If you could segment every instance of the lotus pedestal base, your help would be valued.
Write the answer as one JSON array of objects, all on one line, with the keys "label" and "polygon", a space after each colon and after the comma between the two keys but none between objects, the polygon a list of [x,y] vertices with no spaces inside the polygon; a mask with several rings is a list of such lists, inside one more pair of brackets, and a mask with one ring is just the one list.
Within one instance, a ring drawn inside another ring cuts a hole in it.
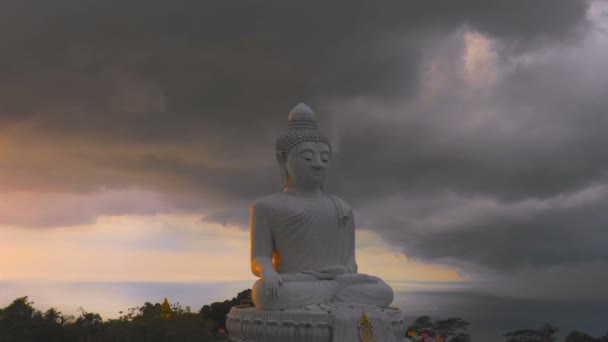
[{"label": "lotus pedestal base", "polygon": [[337,306],[325,307],[321,309],[310,310],[304,309],[280,311],[260,311],[250,306],[238,306],[232,308],[227,316],[227,328],[230,342],[375,342],[400,342],[405,341],[405,326],[403,314],[396,308]]}]

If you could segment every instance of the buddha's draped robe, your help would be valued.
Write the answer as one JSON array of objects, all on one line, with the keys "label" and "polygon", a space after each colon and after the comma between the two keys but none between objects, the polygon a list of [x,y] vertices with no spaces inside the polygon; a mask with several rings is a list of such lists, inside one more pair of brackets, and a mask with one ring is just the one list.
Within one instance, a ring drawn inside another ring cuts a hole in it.
[{"label": "buddha's draped robe", "polygon": [[[273,300],[267,297],[263,281],[259,280],[253,287],[253,300],[257,307],[263,310],[273,310],[298,308],[313,304],[333,302],[385,306],[389,306],[393,296],[391,288],[378,278],[374,277],[366,283],[360,283],[361,275],[356,275],[354,221],[351,207],[336,196],[323,193],[319,198],[311,198],[283,192],[260,198],[254,203],[251,213],[251,252],[252,260],[256,257],[270,257],[275,255],[275,268],[284,281],[279,290],[279,298]],[[342,264],[347,270],[347,274],[338,276],[332,280],[320,280],[304,272],[317,272],[323,268]]]}]

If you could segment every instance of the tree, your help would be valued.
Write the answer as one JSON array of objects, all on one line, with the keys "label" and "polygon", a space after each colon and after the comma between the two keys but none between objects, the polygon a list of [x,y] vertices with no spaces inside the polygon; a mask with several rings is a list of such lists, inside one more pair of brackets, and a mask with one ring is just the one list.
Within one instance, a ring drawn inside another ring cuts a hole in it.
[{"label": "tree", "polygon": [[138,341],[155,342],[178,341],[211,341],[211,336],[205,328],[205,322],[197,313],[192,313],[190,307],[182,309],[178,302],[172,306],[177,315],[171,320],[161,320],[157,314],[159,304],[152,304],[147,302],[141,307],[131,308],[129,314],[117,319],[112,319],[105,322],[99,314],[87,312],[81,307],[79,317],[75,319],[74,316],[64,316],[55,308],[51,308],[43,313],[32,306],[33,302],[28,301],[28,297],[21,297],[5,308],[0,308],[0,342],[119,342]]},{"label": "tree", "polygon": [[514,331],[504,334],[505,337],[507,337],[507,342],[540,342],[541,335],[540,331],[531,329],[522,329]]},{"label": "tree", "polygon": [[159,303],[152,304],[149,302],[145,302],[143,307],[138,307],[139,314],[138,315],[134,317],[134,319],[139,320],[147,320],[157,318],[159,318],[161,313],[161,304]]},{"label": "tree", "polygon": [[27,296],[16,299],[0,312],[0,341],[32,341],[35,333],[35,327],[34,314],[36,311],[33,307],[34,302],[29,302]]},{"label": "tree", "polygon": [[79,308],[80,316],[69,326],[68,333],[70,335],[75,339],[85,338],[86,341],[93,340],[100,337],[103,333],[104,327],[102,318],[99,314],[95,313],[91,313],[86,311],[81,307]]},{"label": "tree", "polygon": [[470,334],[466,333],[459,333],[452,338],[447,341],[449,342],[469,342],[473,341],[471,339]]},{"label": "tree", "polygon": [[66,341],[66,337],[64,324],[69,321],[71,316],[64,316],[55,308],[49,308],[44,314],[40,311],[36,311],[33,316],[34,322],[34,328],[33,330],[34,340],[38,341],[57,342]]},{"label": "tree", "polygon": [[27,296],[15,299],[9,306],[2,310],[2,315],[0,318],[4,319],[15,320],[27,320],[31,319],[35,311],[32,305],[35,302],[29,302]]},{"label": "tree", "polygon": [[467,328],[472,324],[467,322],[460,318],[448,318],[448,319],[436,321],[434,325],[434,330],[436,334],[442,337],[446,340],[451,337],[450,341],[458,342],[461,341],[466,341],[470,339],[469,334],[466,333]]},{"label": "tree", "polygon": [[435,335],[435,326],[430,317],[428,316],[421,316],[416,319],[413,324],[408,327],[406,331],[413,331],[418,335],[419,335],[426,332],[428,334],[432,336]]},{"label": "tree", "polygon": [[558,330],[558,329],[554,327],[549,323],[545,323],[541,328],[541,342],[554,342],[556,339],[555,335]]},{"label": "tree", "polygon": [[583,332],[575,331],[571,331],[566,337],[565,342],[598,342],[599,340]]},{"label": "tree", "polygon": [[416,319],[413,324],[408,327],[406,331],[414,331],[418,336],[425,332],[430,336],[441,336],[445,341],[452,342],[467,342],[471,341],[470,335],[467,332],[467,328],[472,324],[460,318],[450,318],[433,322],[429,316],[421,316]]},{"label": "tree", "polygon": [[507,337],[507,342],[554,342],[556,339],[555,334],[558,330],[549,323],[545,323],[540,330],[528,329],[522,329],[507,333],[503,336]]},{"label": "tree", "polygon": [[57,311],[57,309],[53,307],[52,307],[46,311],[43,316],[43,319],[48,322],[51,322],[56,324],[63,325],[67,318],[62,315],[61,312]]},{"label": "tree", "polygon": [[200,317],[205,320],[213,322],[212,330],[215,331],[220,328],[225,329],[226,327],[226,316],[232,307],[240,304],[243,302],[250,302],[251,296],[251,290],[247,289],[237,294],[238,295],[230,300],[226,300],[223,302],[215,302],[210,305],[203,306],[199,312]]}]

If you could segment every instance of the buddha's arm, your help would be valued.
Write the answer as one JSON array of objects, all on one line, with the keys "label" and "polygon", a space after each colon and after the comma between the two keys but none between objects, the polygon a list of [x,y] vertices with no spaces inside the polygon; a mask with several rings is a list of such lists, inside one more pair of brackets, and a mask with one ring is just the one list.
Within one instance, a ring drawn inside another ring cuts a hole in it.
[{"label": "buddha's arm", "polygon": [[348,273],[357,273],[358,267],[356,262],[355,251],[355,229],[354,216],[351,210],[347,224],[347,228],[349,232],[349,240],[348,245],[350,257],[348,262],[346,266]]},{"label": "buddha's arm", "polygon": [[274,249],[273,241],[268,219],[268,214],[264,209],[264,207],[255,202],[251,209],[251,265],[252,273],[261,278],[265,285],[266,295],[268,298],[275,299],[279,296],[279,288],[283,281],[281,277],[275,270],[273,266],[272,257]]},{"label": "buddha's arm", "polygon": [[258,203],[254,203],[251,208],[250,213],[251,217],[250,221],[251,227],[251,267],[252,273],[256,276],[261,277],[264,270],[273,269],[272,257],[273,251],[273,242],[268,220],[267,214],[262,206]]}]

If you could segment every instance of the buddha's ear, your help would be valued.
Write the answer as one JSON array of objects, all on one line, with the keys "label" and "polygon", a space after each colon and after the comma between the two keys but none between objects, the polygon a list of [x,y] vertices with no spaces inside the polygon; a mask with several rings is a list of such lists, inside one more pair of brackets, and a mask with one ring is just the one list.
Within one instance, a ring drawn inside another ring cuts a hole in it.
[{"label": "buddha's ear", "polygon": [[288,186],[289,182],[289,176],[286,165],[286,153],[284,152],[277,152],[276,155],[276,159],[280,169],[281,177],[281,186],[283,190]]}]

